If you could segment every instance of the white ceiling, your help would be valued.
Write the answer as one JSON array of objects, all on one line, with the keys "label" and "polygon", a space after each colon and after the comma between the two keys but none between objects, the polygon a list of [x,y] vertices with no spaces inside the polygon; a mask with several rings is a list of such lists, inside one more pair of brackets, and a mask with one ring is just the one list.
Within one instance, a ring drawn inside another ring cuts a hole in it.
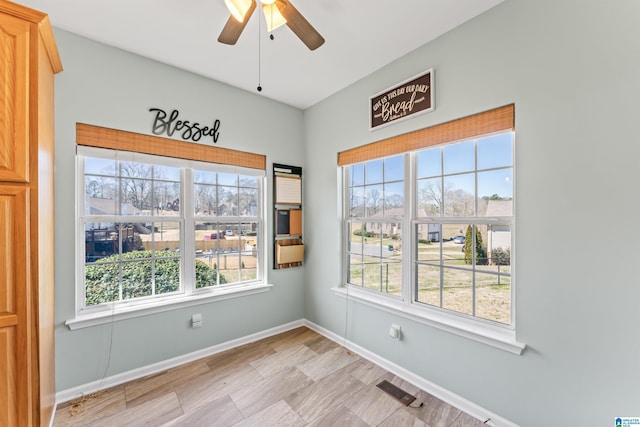
[{"label": "white ceiling", "polygon": [[[25,5],[49,14],[52,26],[256,93],[259,82],[263,89],[260,95],[303,109],[314,104],[455,27],[496,5],[503,0],[290,0],[293,4],[325,39],[325,44],[312,52],[285,26],[274,30],[274,41],[269,39],[261,8],[257,8],[235,46],[219,44],[217,38],[229,16],[223,0],[14,0]],[[432,67],[425,58],[425,69]]]}]

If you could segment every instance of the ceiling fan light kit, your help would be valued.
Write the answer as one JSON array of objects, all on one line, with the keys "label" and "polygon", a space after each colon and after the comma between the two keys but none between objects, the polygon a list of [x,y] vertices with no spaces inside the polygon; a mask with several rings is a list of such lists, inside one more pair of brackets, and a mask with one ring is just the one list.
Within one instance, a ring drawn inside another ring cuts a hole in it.
[{"label": "ceiling fan light kit", "polygon": [[[292,31],[310,50],[314,50],[321,46],[325,40],[294,6],[287,0],[259,0],[263,8],[267,24],[267,29],[270,32],[282,25],[286,24]],[[231,14],[220,35],[218,41],[225,44],[234,45],[237,41],[241,34],[256,6],[256,0],[225,0],[225,4]]]},{"label": "ceiling fan light kit", "polygon": [[252,0],[225,0],[225,4],[227,8],[233,17],[239,22],[243,22],[253,2]]},{"label": "ceiling fan light kit", "polygon": [[274,3],[269,4],[263,3],[263,9],[267,25],[267,31],[271,32],[274,30],[287,23],[286,19],[282,15]]}]

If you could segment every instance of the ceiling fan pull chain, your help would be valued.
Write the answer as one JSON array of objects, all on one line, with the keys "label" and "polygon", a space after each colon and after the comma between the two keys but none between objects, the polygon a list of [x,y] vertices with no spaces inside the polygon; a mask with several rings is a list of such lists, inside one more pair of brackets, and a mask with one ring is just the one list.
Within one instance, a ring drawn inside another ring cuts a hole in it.
[{"label": "ceiling fan pull chain", "polygon": [[260,20],[258,16],[258,27],[259,25],[258,34],[258,82],[257,91],[260,92],[262,91],[261,80],[261,29]]}]

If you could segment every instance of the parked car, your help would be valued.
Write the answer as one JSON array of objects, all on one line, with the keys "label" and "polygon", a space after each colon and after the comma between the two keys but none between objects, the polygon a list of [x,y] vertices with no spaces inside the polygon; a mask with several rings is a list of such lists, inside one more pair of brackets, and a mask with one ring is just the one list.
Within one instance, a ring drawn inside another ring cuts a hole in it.
[{"label": "parked car", "polygon": [[464,244],[465,242],[465,236],[457,235],[459,236],[455,236],[451,239],[454,243],[459,244]]},{"label": "parked car", "polygon": [[209,233],[204,235],[204,240],[214,240],[218,239],[222,240],[225,239],[225,235],[223,233],[213,232],[214,233]]}]

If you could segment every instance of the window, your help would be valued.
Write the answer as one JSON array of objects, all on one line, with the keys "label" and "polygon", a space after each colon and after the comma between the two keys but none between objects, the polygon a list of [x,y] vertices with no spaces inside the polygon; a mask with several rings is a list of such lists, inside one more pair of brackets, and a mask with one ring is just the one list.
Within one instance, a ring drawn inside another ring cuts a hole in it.
[{"label": "window", "polygon": [[85,315],[98,312],[139,309],[187,300],[241,293],[249,288],[265,284],[263,223],[265,170],[84,146],[78,146],[77,164],[78,184],[77,195],[78,217],[78,315]]},{"label": "window", "polygon": [[508,348],[518,353],[524,346],[515,342],[513,304],[512,249],[514,238],[514,154],[513,105],[343,152],[338,155],[343,174],[345,257],[344,280],[348,290],[346,295],[399,313],[477,339],[481,335],[491,335],[499,342],[509,341]]},{"label": "window", "polygon": [[415,290],[414,298],[416,302],[508,325],[511,324],[511,256],[513,220],[513,143],[512,132],[422,150],[413,154],[416,164],[415,187],[416,213],[413,219]]},{"label": "window", "polygon": [[402,266],[401,262],[402,234],[402,222],[405,215],[404,196],[404,160],[402,155],[355,164],[348,168],[349,180],[349,193],[348,248],[349,266],[348,283],[388,294],[399,296],[402,292]]}]

